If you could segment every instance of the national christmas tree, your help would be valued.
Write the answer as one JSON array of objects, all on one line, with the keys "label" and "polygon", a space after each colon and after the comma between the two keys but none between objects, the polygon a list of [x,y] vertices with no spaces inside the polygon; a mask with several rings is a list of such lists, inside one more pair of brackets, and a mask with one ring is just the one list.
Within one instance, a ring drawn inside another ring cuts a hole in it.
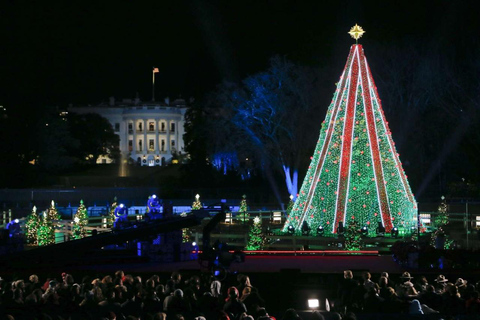
[{"label": "national christmas tree", "polygon": [[37,209],[35,205],[32,209],[32,213],[27,217],[25,226],[26,226],[27,233],[26,235],[29,242],[36,245],[38,244],[38,240],[37,235],[41,220],[37,213]]},{"label": "national christmas tree", "polygon": [[200,199],[200,195],[198,193],[195,197],[195,201],[193,202],[192,207],[191,205],[192,210],[198,210],[202,208],[202,205],[199,199]]},{"label": "national christmas tree", "polygon": [[[366,226],[370,235],[374,235],[376,227],[381,224],[388,233],[395,227],[403,227],[408,230],[416,224],[417,206],[395,147],[388,124],[385,117],[373,78],[361,44],[354,44],[351,48],[344,70],[337,85],[334,95],[320,130],[320,135],[303,183],[293,208],[285,224],[283,232],[291,225],[298,231],[305,220],[313,231],[322,225],[326,234],[335,234],[339,225],[348,227],[354,220],[359,227]],[[357,24],[349,33],[357,40],[364,32]]]},{"label": "national christmas tree", "polygon": [[72,233],[73,238],[76,239],[84,238],[86,235],[86,231],[85,227],[88,225],[88,217],[87,210],[83,202],[83,200],[80,200],[80,204],[74,216],[73,222]]},{"label": "national christmas tree", "polygon": [[246,248],[246,250],[261,250],[265,241],[265,237],[263,233],[262,232],[261,224],[261,220],[258,216],[253,219],[253,224],[250,229],[248,237],[248,242]]}]

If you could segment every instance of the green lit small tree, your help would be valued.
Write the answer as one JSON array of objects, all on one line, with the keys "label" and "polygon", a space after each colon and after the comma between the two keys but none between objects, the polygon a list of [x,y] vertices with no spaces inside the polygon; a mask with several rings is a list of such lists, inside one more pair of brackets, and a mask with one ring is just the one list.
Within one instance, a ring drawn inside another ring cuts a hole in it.
[{"label": "green lit small tree", "polygon": [[249,217],[248,211],[247,213],[248,207],[245,193],[242,197],[242,199],[240,202],[239,210],[235,218],[239,221],[248,221],[250,216]]},{"label": "green lit small tree", "polygon": [[449,222],[448,205],[447,207],[446,201],[444,196],[441,197],[441,202],[438,208],[438,213],[434,219],[436,230],[431,235],[430,244],[438,249],[453,249],[455,243],[448,236],[445,232],[444,228]]},{"label": "green lit small tree", "polygon": [[86,231],[85,227],[88,225],[88,215],[87,210],[83,202],[83,200],[80,200],[80,204],[75,215],[74,215],[72,232],[72,236],[74,239],[78,239],[83,238],[86,236]]},{"label": "green lit small tree", "polygon": [[48,208],[46,212],[43,213],[43,217],[41,218],[41,222],[40,226],[38,230],[38,245],[41,246],[53,244],[55,243],[55,222],[61,219],[61,217],[56,208],[53,200],[52,200],[50,208]]},{"label": "green lit small tree", "polygon": [[449,222],[448,205],[447,207],[446,201],[444,196],[441,197],[441,202],[438,208],[438,212],[434,220],[436,228],[437,227],[442,227],[448,224]]},{"label": "green lit small tree", "polygon": [[61,218],[60,213],[59,215],[58,211],[55,206],[55,203],[52,199],[50,208],[48,208],[46,212],[47,218],[47,219],[51,221],[60,220]]},{"label": "green lit small tree", "polygon": [[265,236],[262,231],[262,227],[261,220],[258,216],[253,219],[253,223],[250,228],[246,250],[258,250],[262,249],[265,242]]},{"label": "green lit small tree", "polygon": [[27,218],[26,224],[25,224],[27,232],[27,238],[30,243],[36,245],[38,244],[38,230],[41,222],[40,218],[37,213],[37,209],[35,205],[32,209],[32,212]]},{"label": "green lit small tree", "polygon": [[55,231],[54,226],[52,221],[48,219],[48,217],[47,212],[43,212],[40,225],[39,225],[37,237],[39,246],[43,246],[53,244],[55,244]]},{"label": "green lit small tree", "polygon": [[356,251],[360,250],[363,246],[363,242],[361,236],[361,231],[357,223],[353,218],[345,230],[344,238],[345,236],[345,249],[349,251]]}]

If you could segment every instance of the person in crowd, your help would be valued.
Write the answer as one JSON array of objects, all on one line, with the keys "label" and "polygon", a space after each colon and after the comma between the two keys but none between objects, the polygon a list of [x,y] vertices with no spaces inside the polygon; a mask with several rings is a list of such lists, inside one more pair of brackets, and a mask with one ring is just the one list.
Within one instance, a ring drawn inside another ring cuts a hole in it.
[{"label": "person in crowd", "polygon": [[461,278],[458,278],[455,283],[456,288],[457,286],[458,292],[459,292],[461,297],[463,297],[465,293],[465,291],[467,287],[468,281]]},{"label": "person in crowd", "polygon": [[418,279],[415,283],[415,289],[419,294],[425,292],[428,285],[428,281],[425,276],[422,276],[418,278]]},{"label": "person in crowd", "polygon": [[364,272],[362,275],[363,281],[363,285],[366,292],[368,292],[369,289],[374,287],[375,283],[371,280],[371,274],[368,272]]},{"label": "person in crowd", "polygon": [[242,274],[238,274],[237,277],[237,283],[236,287],[238,291],[239,292],[243,292],[243,289],[248,286],[249,287],[251,287],[250,278],[246,275]]},{"label": "person in crowd", "polygon": [[436,284],[435,287],[435,291],[439,294],[443,294],[445,291],[446,285],[448,281],[449,280],[444,277],[446,276],[439,274],[435,280],[434,280]]},{"label": "person in crowd", "polygon": [[443,294],[442,295],[442,307],[440,311],[444,314],[449,315],[461,315],[465,314],[465,302],[460,296],[458,289],[455,285],[451,283],[447,283]]},{"label": "person in crowd", "polygon": [[230,287],[227,292],[227,298],[225,303],[223,309],[229,316],[232,320],[236,320],[243,313],[248,311],[244,303],[239,300],[239,293],[237,288],[235,287]]},{"label": "person in crowd", "polygon": [[388,286],[387,290],[387,294],[385,295],[383,303],[381,304],[380,311],[382,313],[403,313],[405,308],[405,304],[400,300],[396,294],[394,289]]},{"label": "person in crowd", "polygon": [[292,308],[290,308],[286,310],[282,318],[282,320],[302,320],[302,319],[298,314],[296,310]]},{"label": "person in crowd", "polygon": [[415,299],[411,301],[409,308],[409,314],[414,315],[420,314],[423,315],[424,313],[421,305],[419,300]]},{"label": "person in crowd", "polygon": [[380,312],[380,310],[381,306],[384,301],[384,299],[379,296],[379,288],[378,284],[374,283],[374,286],[370,287],[369,288],[366,295],[364,305],[363,312],[368,313],[376,313]]},{"label": "person in crowd", "polygon": [[409,272],[404,272],[400,278],[401,278],[403,282],[397,286],[396,290],[397,296],[401,299],[405,301],[411,301],[416,298],[417,298],[418,294],[418,293],[415,288],[413,283],[411,282],[412,278]]},{"label": "person in crowd", "polygon": [[342,281],[338,287],[337,297],[337,301],[336,305],[337,305],[340,312],[344,313],[349,310],[352,310],[356,301],[355,296],[355,292],[358,286],[358,282],[353,279],[353,272],[350,270],[344,270],[344,277]]},{"label": "person in crowd", "polygon": [[442,305],[442,297],[438,293],[437,294],[433,285],[428,285],[426,288],[425,292],[420,293],[418,298],[421,303],[426,305],[435,310],[440,310]]},{"label": "person in crowd", "polygon": [[249,286],[245,287],[240,298],[240,302],[241,300],[245,305],[247,309],[254,318],[256,318],[259,316],[258,313],[259,308],[265,307],[265,301],[260,295],[257,288],[255,287],[247,287]]}]

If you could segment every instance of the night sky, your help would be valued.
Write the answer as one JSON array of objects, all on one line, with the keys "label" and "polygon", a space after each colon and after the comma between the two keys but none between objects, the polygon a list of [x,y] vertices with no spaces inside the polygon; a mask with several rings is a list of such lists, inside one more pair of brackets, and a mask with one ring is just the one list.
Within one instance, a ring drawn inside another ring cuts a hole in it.
[{"label": "night sky", "polygon": [[[361,41],[369,58],[369,44],[390,46],[416,38],[426,41],[439,41],[446,46],[453,46],[460,56],[463,49],[479,41],[480,31],[475,1],[267,1],[218,1],[175,1],[153,1],[141,4],[137,1],[73,1],[35,2],[9,1],[3,4],[0,13],[0,105],[25,110],[47,106],[65,106],[69,104],[96,104],[113,96],[117,98],[134,98],[137,92],[142,100],[151,100],[151,67],[158,67],[156,98],[183,96],[200,98],[223,80],[239,81],[246,76],[267,68],[269,58],[275,54],[281,54],[296,62],[320,67],[328,65],[336,72],[331,75],[332,89],[342,70],[352,41],[347,32],[356,22],[367,31]],[[374,69],[375,61],[368,60]]]}]

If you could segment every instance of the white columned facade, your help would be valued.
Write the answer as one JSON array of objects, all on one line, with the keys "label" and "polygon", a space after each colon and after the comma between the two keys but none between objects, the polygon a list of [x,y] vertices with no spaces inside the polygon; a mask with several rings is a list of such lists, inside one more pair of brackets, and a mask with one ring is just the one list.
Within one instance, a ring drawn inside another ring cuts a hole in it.
[{"label": "white columned facade", "polygon": [[[120,140],[119,147],[123,159],[130,157],[132,161],[141,165],[149,165],[148,159],[145,163],[143,160],[153,157],[154,161],[154,165],[162,165],[161,159],[164,158],[166,164],[170,164],[172,157],[172,140],[175,140],[175,150],[180,153],[184,153],[184,144],[183,140],[184,126],[184,115],[187,109],[185,101],[181,99],[164,103],[135,101],[130,99],[126,99],[116,102],[111,100],[109,104],[101,104],[96,106],[74,107],[70,107],[68,111],[75,113],[96,113],[108,119],[114,129],[115,133],[119,135]],[[113,161],[106,156],[101,159],[97,159],[97,163],[109,163]],[[154,139],[153,151],[149,151],[149,142]],[[149,126],[149,121],[154,121],[153,132]],[[130,149],[130,141],[132,141],[131,152]],[[174,130],[172,131],[172,124],[174,124]],[[141,140],[141,150],[139,150],[140,146]],[[162,140],[164,148],[162,149]],[[140,163],[137,162],[140,157]],[[131,131],[129,128],[131,123]],[[162,124],[164,125],[163,131]]]}]

